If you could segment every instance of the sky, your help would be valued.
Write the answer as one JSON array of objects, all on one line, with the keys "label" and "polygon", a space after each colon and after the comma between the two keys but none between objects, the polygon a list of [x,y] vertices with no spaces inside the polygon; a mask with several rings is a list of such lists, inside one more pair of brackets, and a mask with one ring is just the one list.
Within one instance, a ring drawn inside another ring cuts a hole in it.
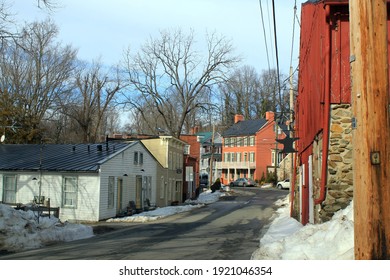
[{"label": "sky", "polygon": [[[30,22],[43,19],[50,16],[60,29],[59,40],[65,44],[69,44],[78,49],[79,58],[90,62],[99,59],[105,64],[114,65],[123,59],[124,50],[128,48],[134,53],[151,37],[156,37],[161,30],[169,30],[180,28],[184,31],[194,30],[198,41],[204,40],[205,34],[215,32],[222,35],[231,41],[236,50],[236,54],[243,58],[242,64],[252,66],[259,71],[268,69],[268,61],[271,68],[276,68],[276,55],[274,41],[272,10],[272,0],[144,0],[115,0],[111,1],[101,0],[58,0],[59,7],[50,13],[37,9],[35,0],[6,0],[13,1],[12,9],[18,22]],[[298,64],[299,22],[295,20],[295,28],[293,33],[294,19],[294,0],[276,0],[275,3],[279,68],[281,73],[288,74],[291,64],[295,70]],[[302,0],[297,0],[297,13],[295,18],[300,21],[300,12]],[[266,34],[266,41],[264,37],[264,30]],[[260,3],[262,8],[262,14],[260,8]],[[262,24],[264,20],[264,29]]]}]

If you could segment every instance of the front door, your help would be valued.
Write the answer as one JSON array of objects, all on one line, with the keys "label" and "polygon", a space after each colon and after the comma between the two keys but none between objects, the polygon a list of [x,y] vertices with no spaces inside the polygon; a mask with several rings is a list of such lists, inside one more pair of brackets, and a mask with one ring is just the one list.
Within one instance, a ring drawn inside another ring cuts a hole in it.
[{"label": "front door", "polygon": [[120,214],[122,210],[122,201],[123,185],[123,180],[122,178],[118,178],[117,181],[117,211],[116,209],[117,214]]}]

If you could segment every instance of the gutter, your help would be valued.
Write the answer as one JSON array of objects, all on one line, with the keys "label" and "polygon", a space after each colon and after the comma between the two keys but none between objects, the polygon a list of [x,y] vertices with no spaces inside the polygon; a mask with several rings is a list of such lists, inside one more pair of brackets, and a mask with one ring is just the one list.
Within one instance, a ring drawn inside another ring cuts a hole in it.
[{"label": "gutter", "polygon": [[330,16],[330,5],[326,5],[325,8],[326,16],[326,20],[328,29],[325,36],[325,89],[324,112],[324,123],[322,145],[322,168],[321,173],[320,194],[318,198],[314,200],[315,205],[321,204],[325,200],[326,196],[327,170],[329,143],[330,109],[330,69],[331,65],[330,46],[331,29]]}]

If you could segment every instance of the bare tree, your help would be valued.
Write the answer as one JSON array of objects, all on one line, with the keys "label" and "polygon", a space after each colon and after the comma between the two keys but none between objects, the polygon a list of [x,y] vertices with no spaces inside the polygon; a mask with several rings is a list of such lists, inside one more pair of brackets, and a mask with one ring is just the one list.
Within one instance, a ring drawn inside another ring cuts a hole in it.
[{"label": "bare tree", "polygon": [[[282,84],[279,92],[278,78],[276,70],[263,70],[259,75],[253,67],[249,66],[244,66],[235,70],[231,75],[227,81],[219,86],[219,90],[223,105],[223,127],[230,127],[233,123],[235,113],[244,115],[245,119],[253,119],[265,117],[265,112],[270,111],[279,112],[288,114],[289,107],[288,90],[286,90],[285,84]],[[280,80],[284,80],[282,74]]]},{"label": "bare tree", "polygon": [[202,99],[207,87],[211,87],[225,79],[226,74],[239,60],[233,53],[233,48],[230,42],[223,37],[212,34],[207,37],[207,49],[204,57],[196,48],[195,38],[193,32],[185,36],[180,29],[171,32],[167,31],[160,32],[160,37],[156,39],[151,38],[134,57],[126,53],[126,64],[129,80],[134,89],[135,94],[126,96],[128,103],[141,112],[146,104],[151,104],[157,111],[165,127],[171,135],[178,137],[182,133],[185,120],[191,112],[203,106]]},{"label": "bare tree", "polygon": [[255,97],[259,96],[260,84],[259,76],[254,67],[246,65],[239,68],[234,71],[230,77],[225,83],[220,86],[220,90],[224,97],[226,118],[232,120],[232,116],[235,114],[242,114],[245,119],[252,119],[257,117],[254,113],[254,106],[259,100]]},{"label": "bare tree", "polygon": [[68,83],[74,69],[74,63],[76,55],[76,51],[69,46],[62,47],[60,44],[55,42],[58,32],[57,27],[49,20],[46,21],[29,24],[24,28],[20,38],[10,41],[4,43],[0,58],[1,90],[3,95],[7,94],[7,100],[12,103],[14,110],[13,115],[2,119],[3,124],[8,124],[13,123],[19,126],[18,133],[15,137],[14,141],[19,142],[35,142],[40,141],[42,134],[42,128],[40,125],[43,119],[49,116],[56,111],[55,102],[68,92]]},{"label": "bare tree", "polygon": [[104,136],[106,132],[104,128],[105,119],[112,108],[116,95],[123,87],[122,81],[119,74],[118,68],[113,76],[111,71],[104,74],[100,63],[96,63],[91,66],[86,66],[79,70],[75,77],[74,87],[72,97],[62,104],[62,112],[72,119],[77,122],[81,131],[81,141],[86,142],[93,142],[100,141],[102,136]]}]

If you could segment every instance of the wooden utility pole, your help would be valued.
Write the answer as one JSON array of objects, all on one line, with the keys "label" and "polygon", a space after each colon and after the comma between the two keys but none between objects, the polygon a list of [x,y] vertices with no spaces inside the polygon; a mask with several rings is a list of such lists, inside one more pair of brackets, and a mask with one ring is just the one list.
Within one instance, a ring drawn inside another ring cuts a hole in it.
[{"label": "wooden utility pole", "polygon": [[350,21],[351,81],[352,85],[351,92],[353,115],[352,125],[353,129],[354,175],[354,205],[355,259],[390,259],[390,192],[389,145],[390,141],[389,108],[388,47],[387,24],[387,0],[354,0],[349,2],[350,8]]},{"label": "wooden utility pole", "polygon": [[213,178],[214,160],[214,145],[215,129],[215,125],[213,124],[211,144],[211,152],[209,168],[210,168],[209,177],[209,189],[213,183]]}]

